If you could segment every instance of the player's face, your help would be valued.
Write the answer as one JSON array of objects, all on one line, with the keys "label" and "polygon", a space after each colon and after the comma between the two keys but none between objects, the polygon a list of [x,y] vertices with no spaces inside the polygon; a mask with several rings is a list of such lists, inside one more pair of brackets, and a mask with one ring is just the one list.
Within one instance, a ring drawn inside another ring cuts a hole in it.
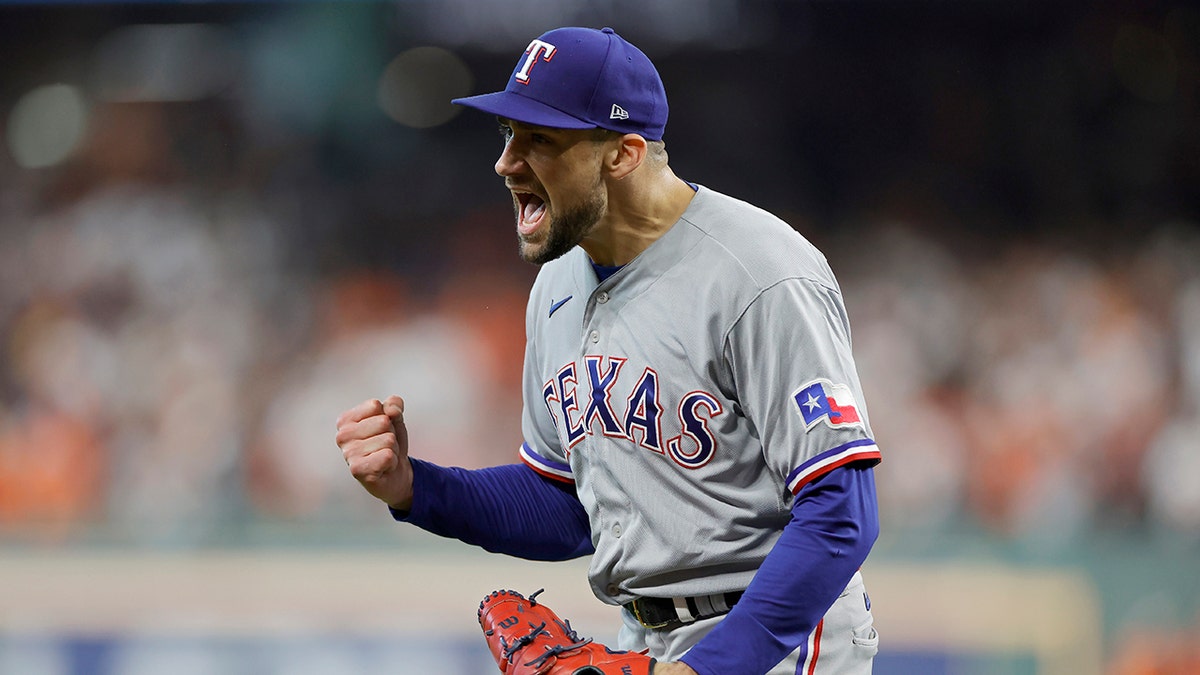
[{"label": "player's face", "polygon": [[506,145],[495,167],[512,193],[520,255],[524,260],[536,264],[548,262],[564,255],[595,229],[607,211],[607,197],[600,172],[599,147],[592,130],[554,129],[501,120],[500,126]]}]

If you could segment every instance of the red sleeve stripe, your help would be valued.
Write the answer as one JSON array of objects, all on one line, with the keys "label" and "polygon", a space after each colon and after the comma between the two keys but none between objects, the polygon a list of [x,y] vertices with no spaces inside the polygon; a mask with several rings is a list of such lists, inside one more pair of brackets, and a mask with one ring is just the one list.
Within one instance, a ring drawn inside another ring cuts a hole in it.
[{"label": "red sleeve stripe", "polygon": [[836,468],[855,462],[866,462],[870,465],[877,464],[881,459],[881,452],[871,439],[862,439],[835,448],[814,457],[793,471],[788,480],[788,487],[794,495],[810,482]]},{"label": "red sleeve stripe", "polygon": [[570,466],[566,464],[547,459],[538,454],[526,443],[520,447],[519,454],[524,463],[536,472],[547,478],[567,483],[574,484],[575,482]]}]

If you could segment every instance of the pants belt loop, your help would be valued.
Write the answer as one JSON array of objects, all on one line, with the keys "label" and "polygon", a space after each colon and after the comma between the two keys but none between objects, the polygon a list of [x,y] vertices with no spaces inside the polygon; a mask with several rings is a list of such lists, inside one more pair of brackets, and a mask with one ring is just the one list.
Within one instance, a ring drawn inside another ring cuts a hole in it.
[{"label": "pants belt loop", "polygon": [[720,596],[698,596],[694,598],[697,609],[698,616],[703,617],[716,615],[721,612],[715,609],[712,600]]},{"label": "pants belt loop", "polygon": [[696,617],[692,615],[688,605],[688,598],[682,597],[677,597],[672,599],[676,613],[680,621],[686,624],[692,623],[696,621]]},{"label": "pants belt loop", "polygon": [[642,626],[652,629],[665,628],[673,624],[687,624],[728,613],[734,604],[740,599],[742,592],[737,592],[691,597],[653,598],[635,598],[624,606]]}]

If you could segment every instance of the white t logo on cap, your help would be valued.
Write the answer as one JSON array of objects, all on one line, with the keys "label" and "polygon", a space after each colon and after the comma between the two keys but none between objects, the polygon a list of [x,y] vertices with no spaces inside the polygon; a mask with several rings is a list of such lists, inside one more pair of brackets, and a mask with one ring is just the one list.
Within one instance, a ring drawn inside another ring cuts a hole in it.
[{"label": "white t logo on cap", "polygon": [[522,67],[515,75],[515,79],[520,82],[527,84],[529,80],[529,75],[533,66],[539,57],[543,60],[548,61],[552,58],[556,50],[556,46],[538,39],[533,39],[524,53],[529,55]]}]

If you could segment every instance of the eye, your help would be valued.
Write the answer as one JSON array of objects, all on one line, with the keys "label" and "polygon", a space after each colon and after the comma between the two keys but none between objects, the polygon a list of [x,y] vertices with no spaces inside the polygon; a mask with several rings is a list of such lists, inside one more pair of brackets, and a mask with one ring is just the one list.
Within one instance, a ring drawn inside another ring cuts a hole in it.
[{"label": "eye", "polygon": [[506,143],[512,139],[513,135],[513,131],[512,127],[501,122],[498,126],[498,131],[504,142]]},{"label": "eye", "polygon": [[551,138],[542,134],[538,133],[531,134],[531,139],[534,143],[541,144],[548,144],[553,142]]}]

